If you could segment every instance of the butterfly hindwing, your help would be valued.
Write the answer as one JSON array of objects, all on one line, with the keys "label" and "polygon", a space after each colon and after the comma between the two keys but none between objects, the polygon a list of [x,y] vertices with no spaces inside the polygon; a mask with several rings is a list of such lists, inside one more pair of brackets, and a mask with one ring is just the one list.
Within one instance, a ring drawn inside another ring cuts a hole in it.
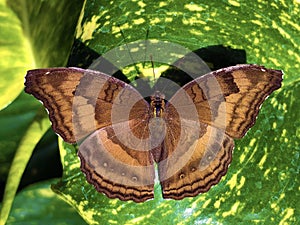
[{"label": "butterfly hindwing", "polygon": [[[145,151],[145,149],[149,149],[149,142],[140,142],[137,138],[135,143],[130,134],[132,132],[125,122],[121,123],[115,124],[115,127],[109,126],[98,130],[85,139],[79,148],[78,154],[81,160],[81,169],[86,175],[87,181],[95,186],[98,191],[104,193],[111,198],[118,198],[122,200],[132,200],[136,202],[141,202],[154,197],[154,177],[155,179],[153,159],[150,151]],[[117,135],[116,131],[121,131]]]},{"label": "butterfly hindwing", "polygon": [[[159,175],[165,179],[161,179],[161,184],[164,198],[170,198],[178,200],[187,197],[191,197],[208,191],[212,185],[217,184],[220,180],[222,176],[226,174],[227,170],[232,158],[232,152],[234,145],[233,139],[228,136],[220,129],[207,125],[202,124],[203,131],[201,133],[202,136],[195,139],[193,144],[188,146],[185,153],[181,155],[178,159],[177,163],[172,162],[172,154],[167,158],[167,162],[161,166],[159,163]],[[190,136],[190,129],[186,129],[186,136]],[[174,149],[174,146],[166,145],[166,148],[170,148]],[[168,174],[167,178],[161,175],[165,175]]]}]

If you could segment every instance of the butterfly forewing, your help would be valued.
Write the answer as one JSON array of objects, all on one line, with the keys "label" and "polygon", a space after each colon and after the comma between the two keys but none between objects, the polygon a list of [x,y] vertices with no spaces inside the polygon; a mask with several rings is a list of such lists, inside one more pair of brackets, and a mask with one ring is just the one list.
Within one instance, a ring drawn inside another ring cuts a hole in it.
[{"label": "butterfly forewing", "polygon": [[[250,127],[254,125],[261,105],[267,96],[271,94],[275,90],[280,88],[282,79],[282,71],[276,70],[266,69],[263,67],[255,65],[240,65],[226,68],[215,71],[196,79],[184,86],[183,88],[193,101],[198,113],[199,119],[202,122],[225,130],[228,135],[234,138],[239,138],[243,137]],[[181,107],[185,107],[185,103],[183,102]],[[174,98],[178,97],[175,94]]]},{"label": "butterfly forewing", "polygon": [[63,138],[66,142],[75,143],[94,131],[103,127],[109,126],[114,122],[119,122],[128,120],[128,116],[123,117],[123,113],[112,118],[112,109],[114,104],[117,109],[113,112],[124,111],[128,106],[128,98],[133,102],[142,99],[136,106],[137,110],[130,113],[130,116],[139,119],[143,118],[148,110],[148,104],[134,88],[123,82],[110,76],[97,71],[85,70],[77,68],[52,68],[48,69],[40,69],[28,71],[26,76],[25,87],[26,92],[33,95],[42,102],[48,111],[53,130]]},{"label": "butterfly forewing", "polygon": [[74,93],[76,88],[80,81],[85,71],[78,69],[55,68],[53,69],[42,69],[32,70],[28,71],[26,76],[25,87],[25,92],[33,95],[42,102],[48,111],[50,119],[52,123],[52,127],[54,131],[60,135],[65,141],[72,143],[76,142],[74,134],[72,119],[72,106],[74,97]]}]

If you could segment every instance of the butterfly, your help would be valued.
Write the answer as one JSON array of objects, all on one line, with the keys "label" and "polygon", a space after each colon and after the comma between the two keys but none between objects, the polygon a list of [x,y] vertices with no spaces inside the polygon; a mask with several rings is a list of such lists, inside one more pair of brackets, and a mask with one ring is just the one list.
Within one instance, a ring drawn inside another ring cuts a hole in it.
[{"label": "butterfly", "polygon": [[254,124],[260,108],[264,100],[275,90],[281,87],[283,72],[279,70],[267,69],[262,66],[245,64],[225,68],[214,71],[193,80],[178,90],[170,99],[166,99],[161,91],[155,91],[149,102],[132,86],[102,72],[77,68],[55,68],[31,70],[27,72],[25,84],[25,92],[29,93],[42,102],[48,111],[53,130],[68,143],[79,143],[78,155],[81,161],[81,169],[84,173],[88,182],[94,185],[97,191],[105,194],[110,198],[118,198],[122,200],[132,200],[136,202],[143,202],[154,197],[155,170],[157,165],[158,178],[162,189],[163,197],[177,200],[207,192],[211,187],[219,182],[222,176],[226,174],[228,167],[231,162],[234,145],[234,139],[242,138]]}]

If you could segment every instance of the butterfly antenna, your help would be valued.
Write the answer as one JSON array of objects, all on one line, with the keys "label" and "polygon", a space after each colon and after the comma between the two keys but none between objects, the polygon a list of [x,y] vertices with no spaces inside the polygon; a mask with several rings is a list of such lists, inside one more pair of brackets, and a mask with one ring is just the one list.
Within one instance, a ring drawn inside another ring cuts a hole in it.
[{"label": "butterfly antenna", "polygon": [[146,58],[147,60],[147,55],[148,41],[147,42],[149,35],[149,27],[146,32],[145,43],[144,42],[145,48],[144,57],[143,64],[143,68],[145,68]]},{"label": "butterfly antenna", "polygon": [[[152,67],[153,75],[154,79],[154,83],[155,91],[158,91],[157,85],[157,81],[154,65],[153,57],[154,56],[150,55],[150,59]],[[167,87],[168,86],[164,86],[163,89],[159,90],[162,92],[164,92],[164,91]]]},{"label": "butterfly antenna", "polygon": [[118,25],[121,35],[123,38],[127,49],[129,54],[129,56],[131,60],[138,75],[142,74],[140,72],[140,71],[136,65],[136,64],[133,58],[128,45],[127,42],[126,38],[121,28],[120,29],[120,25]]},{"label": "butterfly antenna", "polygon": [[[150,59],[153,73],[154,83],[154,87],[155,91],[158,91],[157,83],[157,79],[154,66],[153,56],[151,55],[150,54]],[[163,92],[166,88],[166,86],[164,86],[162,90],[159,91]]]},{"label": "butterfly antenna", "polygon": [[155,73],[153,60],[152,55],[150,55],[150,59],[153,73],[154,82],[156,82],[156,78]]},{"label": "butterfly antenna", "polygon": [[155,71],[153,59],[152,55],[150,55],[150,59],[153,73],[154,82],[154,86],[155,92],[158,91],[157,85],[156,81],[157,82]]}]

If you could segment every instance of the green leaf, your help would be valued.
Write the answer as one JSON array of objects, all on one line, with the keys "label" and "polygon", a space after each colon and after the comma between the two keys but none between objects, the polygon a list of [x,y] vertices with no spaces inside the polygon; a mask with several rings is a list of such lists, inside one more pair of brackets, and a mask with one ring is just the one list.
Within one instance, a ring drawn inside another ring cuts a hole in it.
[{"label": "green leaf", "polygon": [[[81,0],[71,1],[62,1],[58,0],[52,1],[35,0],[31,1],[15,0],[17,1],[0,1],[0,28],[0,55],[2,59],[0,67],[2,79],[0,90],[1,97],[0,108],[8,107],[0,112],[0,145],[1,149],[0,162],[1,181],[6,178],[9,165],[14,154],[16,155],[10,169],[8,178],[0,216],[0,224],[5,223],[8,214],[22,175],[33,150],[35,146],[49,126],[49,121],[46,116],[42,107],[38,108],[36,104],[37,102],[34,98],[27,95],[25,97],[21,95],[19,99],[15,99],[20,94],[23,89],[25,75],[27,70],[37,67],[41,67],[62,66],[66,64],[71,45],[72,45],[75,28],[83,2]],[[15,101],[9,105],[14,99]]]},{"label": "green leaf", "polygon": [[0,58],[1,58],[0,65],[0,73],[2,78],[0,85],[0,93],[1,97],[0,102],[0,110],[8,105],[19,95],[23,88],[23,79],[25,71],[35,66],[32,60],[32,53],[29,44],[28,39],[24,35],[22,29],[21,23],[18,18],[10,8],[6,6],[5,2],[0,2]]},{"label": "green leaf", "polygon": [[0,58],[6,60],[1,60],[0,65],[0,72],[2,79],[0,86],[0,92],[1,96],[0,105],[0,109],[4,108],[12,102],[20,93],[23,90],[24,76],[27,70],[40,67],[62,66],[66,64],[68,56],[73,40],[75,27],[82,5],[82,0],[70,1],[56,1],[28,0],[16,0],[12,1],[0,1]]},{"label": "green leaf", "polygon": [[50,181],[35,184],[28,187],[20,192],[17,196],[14,202],[10,216],[6,224],[11,225],[19,224],[26,225],[54,224],[67,225],[71,224],[74,225],[81,225],[85,223],[82,219],[72,207],[68,205],[55,194],[50,188],[50,184],[54,180],[48,180]]},{"label": "green leaf", "polygon": [[40,113],[44,112],[44,117],[46,117],[45,111],[40,104],[36,101],[32,101],[32,97],[24,94],[21,94],[11,105],[0,112],[0,135],[1,139],[0,144],[1,151],[0,158],[0,180],[3,184],[7,175],[16,150],[19,146],[20,141],[26,133],[28,128],[40,110]]},{"label": "green leaf", "polygon": [[20,181],[27,164],[32,154],[34,147],[44,134],[49,127],[49,120],[44,116],[37,115],[37,116],[30,125],[25,134],[22,138],[19,144],[10,169],[9,172],[5,189],[3,204],[1,209],[0,224],[4,224],[8,216]]},{"label": "green leaf", "polygon": [[61,147],[62,162],[64,166],[64,175],[61,181],[52,187],[67,201],[74,206],[89,224],[238,224],[254,223],[263,224],[291,224],[300,219],[300,214],[296,209],[299,196],[299,137],[299,117],[297,113],[300,105],[300,100],[296,97],[299,92],[299,80],[297,76],[300,64],[299,56],[300,42],[299,36],[300,28],[298,24],[300,7],[299,2],[295,1],[266,2],[256,1],[212,1],[208,2],[192,1],[163,1],[146,3],[120,0],[112,4],[91,0],[86,2],[82,20],[77,28],[77,39],[95,52],[102,54],[125,42],[120,32],[120,27],[128,42],[145,39],[147,29],[150,39],[164,40],[180,44],[193,50],[219,44],[245,50],[248,63],[262,64],[269,68],[283,69],[285,73],[283,87],[270,96],[263,105],[256,124],[242,140],[237,141],[232,163],[226,176],[208,192],[199,196],[178,201],[161,199],[160,188],[156,186],[155,199],[144,203],[123,202],[116,199],[110,200],[102,194],[97,193],[93,187],[87,183],[79,168],[79,161],[76,155],[76,149],[64,143]]}]

